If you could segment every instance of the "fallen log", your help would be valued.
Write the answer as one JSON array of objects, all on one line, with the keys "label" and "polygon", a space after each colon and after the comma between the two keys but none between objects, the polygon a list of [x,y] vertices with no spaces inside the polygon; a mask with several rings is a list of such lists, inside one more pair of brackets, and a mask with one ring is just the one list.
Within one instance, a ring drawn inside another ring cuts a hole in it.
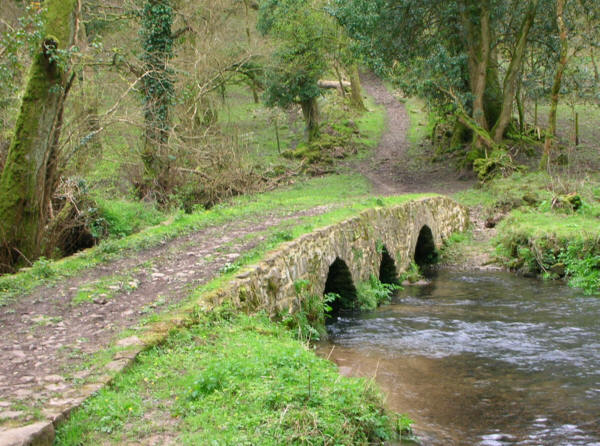
[{"label": "fallen log", "polygon": [[[328,89],[340,89],[340,82],[336,80],[319,80],[317,85],[321,88]],[[351,87],[351,83],[347,81],[343,81],[342,84],[345,90],[346,89],[350,89]]]}]

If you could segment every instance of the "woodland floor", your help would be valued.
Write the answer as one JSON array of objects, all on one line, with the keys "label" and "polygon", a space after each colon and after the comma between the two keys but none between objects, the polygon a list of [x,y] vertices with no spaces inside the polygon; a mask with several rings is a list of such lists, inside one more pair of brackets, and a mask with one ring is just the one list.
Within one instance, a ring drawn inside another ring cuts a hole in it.
[{"label": "woodland floor", "polygon": [[[62,406],[95,371],[91,358],[108,348],[124,330],[137,328],[149,315],[158,313],[188,296],[192,290],[216,277],[229,264],[264,240],[266,230],[273,227],[297,224],[303,217],[318,215],[327,212],[330,207],[323,206],[292,214],[273,213],[256,217],[253,221],[236,221],[223,225],[209,227],[190,235],[109,263],[92,268],[74,278],[68,278],[56,285],[41,287],[2,308],[0,322],[0,425],[17,425],[52,412],[52,406]],[[354,162],[353,168],[372,181],[376,194],[385,195],[420,192],[435,192],[447,194],[471,187],[472,181],[461,181],[453,167],[429,162],[421,149],[413,147],[406,137],[410,122],[404,105],[396,99],[375,76],[366,74],[362,83],[367,92],[387,108],[387,130],[373,156],[364,161]],[[78,295],[103,280],[108,280],[108,296],[101,294],[92,299],[78,302]]]}]

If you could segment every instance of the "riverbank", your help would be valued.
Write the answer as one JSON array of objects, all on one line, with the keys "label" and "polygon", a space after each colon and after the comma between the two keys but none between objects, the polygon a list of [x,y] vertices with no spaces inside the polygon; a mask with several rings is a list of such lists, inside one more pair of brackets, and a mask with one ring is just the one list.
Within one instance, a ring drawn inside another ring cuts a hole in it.
[{"label": "riverbank", "polygon": [[457,193],[453,197],[460,203],[470,208],[473,225],[470,233],[454,236],[444,254],[443,263],[453,268],[476,269],[505,268],[522,275],[554,280],[564,280],[572,286],[581,288],[588,294],[600,293],[600,239],[598,229],[600,225],[600,179],[597,174],[576,177],[565,175],[551,175],[541,172],[517,173],[505,178],[498,178],[478,187]]}]

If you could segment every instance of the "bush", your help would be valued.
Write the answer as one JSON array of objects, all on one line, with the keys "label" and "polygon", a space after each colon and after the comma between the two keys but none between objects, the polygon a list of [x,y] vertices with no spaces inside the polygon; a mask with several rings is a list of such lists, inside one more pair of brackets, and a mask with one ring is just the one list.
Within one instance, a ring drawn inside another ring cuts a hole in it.
[{"label": "bush", "polygon": [[121,238],[137,232],[146,227],[155,225],[164,220],[165,216],[153,206],[142,202],[111,199],[96,198],[97,208],[94,213],[95,217],[90,223],[92,233],[96,238],[115,237]]},{"label": "bush", "polygon": [[369,311],[378,307],[379,305],[390,302],[394,291],[402,288],[399,285],[383,283],[374,275],[372,275],[368,281],[360,283],[357,288],[357,307],[362,311]]}]

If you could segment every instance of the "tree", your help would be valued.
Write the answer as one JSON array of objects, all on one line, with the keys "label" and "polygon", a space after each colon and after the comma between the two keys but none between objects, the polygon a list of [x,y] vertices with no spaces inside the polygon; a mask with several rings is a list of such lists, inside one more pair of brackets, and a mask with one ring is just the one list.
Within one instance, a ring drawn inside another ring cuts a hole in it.
[{"label": "tree", "polygon": [[0,256],[5,267],[11,267],[21,257],[32,259],[41,253],[43,229],[48,220],[51,198],[57,183],[58,144],[62,125],[64,104],[74,78],[64,57],[73,45],[77,34],[79,5],[77,0],[46,0],[44,21],[43,38],[32,63],[5,166],[0,177],[0,237],[2,241]]},{"label": "tree", "polygon": [[568,62],[568,33],[564,18],[565,0],[556,0],[556,22],[559,30],[560,48],[560,55],[551,91],[551,97],[549,117],[549,126],[546,137],[544,147],[544,152],[541,164],[543,168],[548,166],[553,139],[555,138],[556,134],[557,109],[563,76]]},{"label": "tree", "polygon": [[327,69],[326,55],[331,41],[330,36],[332,23],[322,9],[317,7],[314,2],[301,0],[266,0],[260,5],[258,28],[264,34],[271,34],[279,43],[274,55],[274,62],[266,76],[266,104],[285,107],[295,103],[301,106],[306,126],[307,139],[312,142],[319,134],[319,111],[317,99],[322,93],[317,83]]},{"label": "tree", "polygon": [[485,0],[401,0],[336,0],[336,15],[352,37],[359,42],[362,54],[379,73],[401,77],[404,90],[426,97],[431,104],[445,110],[451,105],[463,125],[470,128],[477,144],[492,146],[500,143],[511,121],[513,103],[532,27],[538,11],[540,0],[515,1]]},{"label": "tree", "polygon": [[174,88],[173,74],[168,64],[173,54],[173,35],[172,31],[173,17],[173,9],[170,0],[147,0],[144,6],[142,14],[142,39],[143,57],[145,73],[142,80],[143,84],[145,129],[142,153],[142,160],[144,164],[146,181],[150,183],[156,182],[161,189],[168,189],[170,159],[168,149],[169,132],[171,128],[171,109],[173,104]]}]

